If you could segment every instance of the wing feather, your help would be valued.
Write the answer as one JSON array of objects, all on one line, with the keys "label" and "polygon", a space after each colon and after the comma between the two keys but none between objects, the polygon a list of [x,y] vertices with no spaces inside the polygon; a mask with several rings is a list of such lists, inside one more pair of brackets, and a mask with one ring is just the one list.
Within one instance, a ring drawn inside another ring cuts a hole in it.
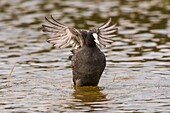
[{"label": "wing feather", "polygon": [[[71,46],[75,48],[76,49],[83,46],[83,39],[80,31],[74,28],[65,26],[65,25],[59,22],[51,15],[50,18],[45,17],[45,20],[50,24],[48,25],[42,25],[43,31],[44,32],[50,33],[53,34],[53,37],[51,37],[46,41],[48,42],[59,48],[65,48],[69,46]],[[98,27],[91,29],[90,32],[95,33],[95,41],[97,41],[96,44],[100,47],[105,47],[107,45],[112,43],[113,41],[112,37],[115,37],[117,29],[116,24],[112,24],[112,22],[111,17],[107,22]],[[97,33],[97,37],[96,35]]]},{"label": "wing feather", "polygon": [[[54,18],[53,19],[51,14],[51,18],[52,20],[49,20],[47,17],[45,17],[45,20],[52,24],[52,25],[55,25],[57,27],[65,28],[66,26],[63,26],[57,22],[58,22],[54,21]],[[52,20],[53,20],[53,21]],[[54,21],[54,22],[53,21]]]},{"label": "wing feather", "polygon": [[43,31],[44,32],[53,33],[54,36],[49,38],[47,41],[48,42],[59,48],[65,48],[71,45],[73,47],[81,47],[82,45],[82,40],[79,30],[76,29],[71,27],[68,27],[63,24],[59,22],[51,15],[50,18],[45,17],[45,19],[47,22],[51,24],[52,25],[42,25]]},{"label": "wing feather", "polygon": [[110,18],[107,22],[98,27],[91,29],[91,32],[96,33],[98,37],[97,37],[99,44],[96,45],[101,45],[101,47],[105,47],[107,44],[111,44],[113,41],[112,37],[115,37],[116,35],[117,29],[116,24],[112,24],[112,19]]},{"label": "wing feather", "polygon": [[111,22],[111,18],[109,18],[108,22],[103,24],[103,25],[100,26],[100,29],[103,29],[109,26]]},{"label": "wing feather", "polygon": [[[114,30],[116,26],[116,24],[114,24],[112,25],[107,27],[107,28],[101,30],[104,31]],[[100,28],[99,28],[100,30],[102,29]]]}]

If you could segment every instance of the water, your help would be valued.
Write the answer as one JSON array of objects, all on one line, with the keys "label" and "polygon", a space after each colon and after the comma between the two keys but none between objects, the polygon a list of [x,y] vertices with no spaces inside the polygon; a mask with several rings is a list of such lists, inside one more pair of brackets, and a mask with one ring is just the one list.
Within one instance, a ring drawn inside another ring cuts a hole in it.
[{"label": "water", "polygon": [[[16,0],[11,2],[11,0],[1,0],[0,3],[0,84],[0,111],[4,113],[9,112],[29,112],[33,113],[44,112],[101,112],[115,113],[120,112],[170,112],[170,41],[170,4],[169,0],[152,0],[148,1],[134,0],[100,0],[96,1],[86,0],[87,1],[79,0],[70,1],[68,0],[52,0],[48,1],[42,0],[31,0],[27,1],[23,0]],[[114,21],[118,23],[119,32],[117,37],[114,38],[115,42],[102,50],[107,57],[107,66],[103,74],[98,87],[89,87],[77,88],[73,87],[72,76],[70,65],[70,61],[68,59],[70,52],[70,48],[62,49],[56,49],[46,42],[48,35],[45,35],[41,30],[41,24],[45,23],[44,17],[49,15],[53,14],[56,19],[69,26],[75,26],[76,28],[87,29],[99,25],[104,22],[110,17],[112,17]],[[13,73],[11,71],[14,66]]]}]

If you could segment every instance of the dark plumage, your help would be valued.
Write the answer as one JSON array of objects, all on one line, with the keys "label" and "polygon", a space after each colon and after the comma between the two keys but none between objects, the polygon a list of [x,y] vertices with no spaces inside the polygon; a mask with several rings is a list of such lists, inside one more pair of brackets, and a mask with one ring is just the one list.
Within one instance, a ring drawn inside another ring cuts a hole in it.
[{"label": "dark plumage", "polygon": [[75,86],[97,86],[101,76],[103,72],[106,65],[106,61],[105,56],[100,50],[98,47],[106,47],[104,46],[113,42],[111,38],[115,36],[115,32],[117,31],[116,25],[111,23],[111,19],[106,23],[102,25],[99,27],[94,28],[88,31],[84,30],[78,30],[74,28],[65,26],[57,21],[51,16],[51,19],[45,18],[51,25],[42,25],[44,33],[45,32],[54,33],[54,37],[48,39],[47,41],[55,46],[59,48],[63,48],[67,47],[71,45],[74,49],[70,51],[74,54],[68,58],[72,61],[73,77],[73,81]]}]

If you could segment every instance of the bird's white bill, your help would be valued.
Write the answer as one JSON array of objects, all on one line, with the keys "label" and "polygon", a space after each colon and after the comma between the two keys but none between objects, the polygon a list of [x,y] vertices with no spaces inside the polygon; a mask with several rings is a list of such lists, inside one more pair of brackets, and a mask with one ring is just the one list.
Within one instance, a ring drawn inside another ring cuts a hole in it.
[{"label": "bird's white bill", "polygon": [[101,44],[100,43],[98,39],[98,35],[95,33],[92,34],[95,40],[94,40],[97,44]]}]

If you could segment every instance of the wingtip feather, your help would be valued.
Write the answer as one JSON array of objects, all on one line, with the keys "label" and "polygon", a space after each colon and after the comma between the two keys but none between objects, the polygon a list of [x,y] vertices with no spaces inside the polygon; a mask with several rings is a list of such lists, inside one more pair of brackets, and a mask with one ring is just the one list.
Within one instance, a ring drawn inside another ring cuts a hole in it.
[{"label": "wingtip feather", "polygon": [[102,29],[105,28],[110,25],[110,24],[112,20],[110,17],[109,20],[98,28]]}]

